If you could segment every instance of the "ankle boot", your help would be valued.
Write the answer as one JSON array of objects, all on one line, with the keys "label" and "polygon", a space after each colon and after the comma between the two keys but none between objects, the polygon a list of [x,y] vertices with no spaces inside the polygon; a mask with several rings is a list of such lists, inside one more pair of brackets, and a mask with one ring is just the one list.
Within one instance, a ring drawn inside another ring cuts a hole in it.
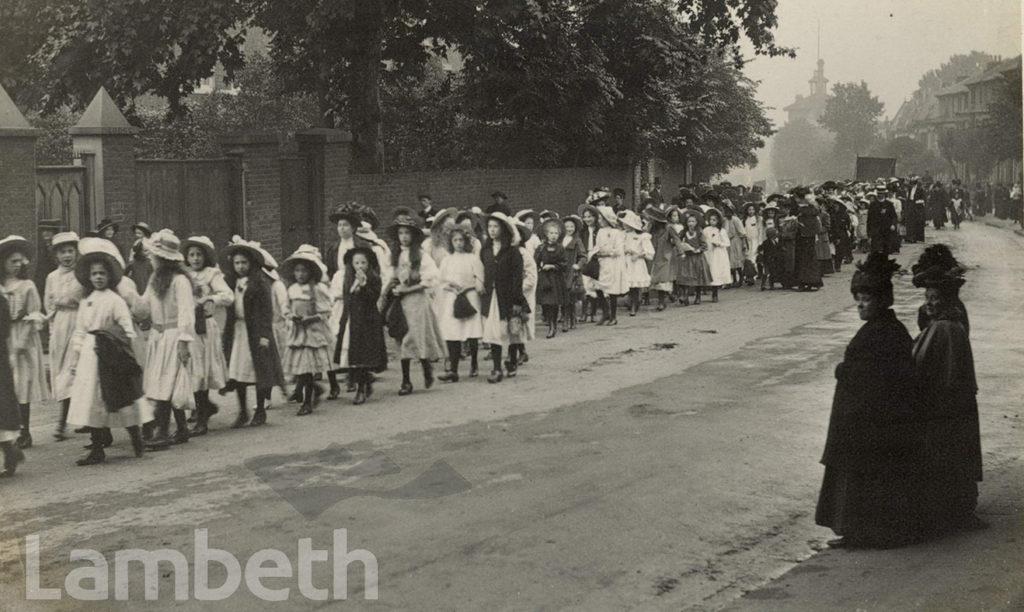
[{"label": "ankle boot", "polygon": [[366,383],[361,382],[357,384],[357,390],[353,402],[354,405],[360,405],[365,403],[367,397],[366,394]]},{"label": "ankle boot", "polygon": [[100,448],[93,448],[87,456],[76,461],[76,464],[80,466],[96,465],[105,461],[105,452]]},{"label": "ankle boot", "polygon": [[62,441],[67,439],[66,430],[66,423],[69,410],[70,400],[64,400],[60,402],[61,414],[57,427],[54,433],[54,437],[56,441]]},{"label": "ankle boot", "polygon": [[144,445],[141,434],[140,428],[137,426],[127,427],[134,453],[136,457],[141,457],[144,452]]},{"label": "ankle boot", "polygon": [[266,408],[257,408],[253,416],[250,426],[260,426],[265,424],[267,420],[266,412]]},{"label": "ankle boot", "polygon": [[18,448],[14,442],[4,442],[0,444],[3,455],[3,470],[0,474],[0,477],[9,477],[14,475],[17,469],[17,465],[25,460],[25,454]]},{"label": "ankle boot", "polygon": [[244,405],[240,407],[237,417],[235,421],[231,427],[235,429],[243,427],[249,423],[249,415],[247,410]]}]

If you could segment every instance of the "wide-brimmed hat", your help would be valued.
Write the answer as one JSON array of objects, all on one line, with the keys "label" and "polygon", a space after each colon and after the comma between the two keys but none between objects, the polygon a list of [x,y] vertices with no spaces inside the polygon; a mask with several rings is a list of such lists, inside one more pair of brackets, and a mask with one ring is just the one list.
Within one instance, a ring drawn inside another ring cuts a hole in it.
[{"label": "wide-brimmed hat", "polygon": [[597,189],[590,194],[587,199],[585,203],[597,206],[601,202],[610,198],[611,197],[609,192],[605,190],[601,189]]},{"label": "wide-brimmed hat", "polygon": [[139,229],[148,237],[153,234],[153,230],[149,224],[142,222],[137,222],[131,226],[131,230]]},{"label": "wide-brimmed hat", "polygon": [[540,212],[538,216],[540,221],[545,221],[548,219],[559,219],[560,215],[558,212],[546,209]]},{"label": "wide-brimmed hat", "polygon": [[59,246],[67,244],[77,244],[80,239],[77,233],[72,231],[61,232],[54,235],[51,242],[50,247],[51,250],[55,250]]},{"label": "wide-brimmed hat", "polygon": [[523,223],[518,221],[514,221],[514,226],[518,234],[519,240],[519,244],[524,245],[530,239],[534,232],[527,226]]},{"label": "wide-brimmed hat", "polygon": [[27,258],[31,251],[31,246],[28,240],[21,236],[17,235],[9,235],[0,241],[0,264],[13,252],[22,252]]},{"label": "wide-brimmed hat", "polygon": [[290,282],[294,282],[294,268],[297,263],[304,262],[311,264],[309,266],[313,284],[319,283],[327,274],[327,266],[323,263],[320,251],[317,247],[307,244],[303,244],[298,247],[296,251],[283,262],[280,267],[280,275]]},{"label": "wide-brimmed hat", "polygon": [[649,205],[644,208],[642,214],[654,223],[667,223],[667,217],[666,212],[653,205]]},{"label": "wide-brimmed hat", "polygon": [[624,210],[619,215],[619,221],[625,226],[636,231],[643,231],[643,219],[632,210]]},{"label": "wide-brimmed hat", "polygon": [[350,203],[341,203],[336,205],[328,217],[331,223],[336,223],[340,220],[345,219],[355,228],[359,227],[362,220],[362,216],[360,210]]},{"label": "wide-brimmed hat", "polygon": [[367,258],[371,268],[379,270],[379,262],[376,253],[372,248],[364,246],[356,246],[346,251],[343,257],[343,264],[347,266],[351,265],[351,261],[356,254],[360,253],[364,254]]},{"label": "wide-brimmed hat", "polygon": [[104,218],[98,223],[96,231],[99,233],[101,233],[107,229],[112,227],[116,233],[119,228],[118,224],[109,218]]},{"label": "wide-brimmed hat", "polygon": [[495,211],[489,214],[486,217],[488,221],[493,219],[504,225],[512,246],[518,245],[519,241],[520,235],[515,222],[513,219],[503,213]]},{"label": "wide-brimmed hat", "polygon": [[454,221],[459,212],[457,208],[453,207],[448,207],[441,210],[427,220],[431,228],[440,227],[449,217]]},{"label": "wide-brimmed hat", "polygon": [[516,212],[513,217],[515,221],[520,222],[524,222],[528,218],[532,218],[535,224],[538,222],[538,213],[532,209],[527,208]]},{"label": "wide-brimmed hat", "polygon": [[239,253],[243,254],[258,267],[264,267],[266,263],[263,249],[255,242],[244,240],[239,235],[234,235],[229,243],[222,251],[222,257],[227,265],[226,269],[230,270],[234,268],[231,264],[234,255]]},{"label": "wide-brimmed hat", "polygon": [[548,218],[542,222],[538,230],[538,235],[542,240],[546,240],[547,234],[547,230],[549,227],[553,227],[557,228],[559,241],[565,236],[565,229],[561,220],[553,218]]},{"label": "wide-brimmed hat", "polygon": [[75,265],[74,270],[76,278],[83,287],[90,287],[89,272],[92,262],[102,261],[108,264],[113,275],[109,283],[109,289],[115,289],[122,278],[125,266],[124,261],[116,245],[107,239],[95,237],[85,237],[78,241],[78,248],[80,252],[80,256]]},{"label": "wide-brimmed hat", "polygon": [[578,215],[574,214],[569,214],[562,218],[563,227],[564,229],[564,223],[568,221],[572,221],[575,225],[577,233],[582,229],[584,225],[582,219]]},{"label": "wide-brimmed hat", "polygon": [[715,208],[712,208],[704,213],[704,225],[711,225],[710,219],[713,216],[719,217],[719,221],[724,221],[724,217],[722,212]]},{"label": "wide-brimmed hat", "polygon": [[194,246],[199,248],[204,252],[208,265],[216,265],[215,252],[215,248],[211,239],[205,236],[190,236],[181,242],[181,254],[187,258],[188,249]]},{"label": "wide-brimmed hat", "polygon": [[180,241],[171,229],[163,229],[154,233],[144,241],[144,245],[150,254],[156,257],[170,261],[183,261],[184,257],[180,250]]},{"label": "wide-brimmed hat", "polygon": [[692,217],[697,220],[698,228],[705,224],[704,215],[701,211],[688,208],[680,209],[680,222],[685,226],[688,218]]},{"label": "wide-brimmed hat", "polygon": [[387,228],[387,235],[393,242],[398,243],[398,230],[403,227],[410,228],[413,232],[413,242],[421,242],[424,238],[424,232],[415,218],[411,215],[399,215],[393,220],[392,225]]},{"label": "wide-brimmed hat", "polygon": [[613,227],[617,227],[619,223],[619,220],[613,208],[609,206],[599,205],[596,208],[601,217],[603,217],[608,224]]}]

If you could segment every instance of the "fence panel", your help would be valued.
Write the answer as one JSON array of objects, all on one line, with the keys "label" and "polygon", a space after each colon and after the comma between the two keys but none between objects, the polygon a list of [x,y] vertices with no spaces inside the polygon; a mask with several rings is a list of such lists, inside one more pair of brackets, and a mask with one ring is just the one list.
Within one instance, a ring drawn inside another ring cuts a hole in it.
[{"label": "fence panel", "polygon": [[230,158],[196,160],[136,160],[136,218],[148,222],[154,229],[171,228],[181,238],[191,235],[205,235],[211,238],[218,247],[227,243],[232,234],[242,234],[239,196],[236,191],[238,169]]}]

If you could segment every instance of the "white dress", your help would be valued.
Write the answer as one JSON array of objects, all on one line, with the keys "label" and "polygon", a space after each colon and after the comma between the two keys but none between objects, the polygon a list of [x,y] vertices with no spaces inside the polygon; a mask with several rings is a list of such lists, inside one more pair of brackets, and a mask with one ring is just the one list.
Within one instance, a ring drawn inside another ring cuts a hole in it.
[{"label": "white dress", "polygon": [[206,325],[206,333],[202,335],[197,334],[192,347],[192,382],[194,391],[220,390],[226,383],[227,367],[223,350],[221,329],[216,316],[217,311],[231,305],[234,299],[232,291],[226,282],[223,274],[218,268],[210,266],[198,272],[190,272],[196,297],[212,297],[203,306]]},{"label": "white dress", "polygon": [[746,254],[746,259],[753,263],[756,261],[757,248],[759,247],[762,241],[762,229],[760,224],[756,215],[745,218],[743,223],[744,233],[747,239],[748,248]]},{"label": "white dress", "polygon": [[233,306],[236,316],[233,328],[234,332],[232,342],[231,353],[228,365],[228,378],[239,383],[257,384],[257,377],[249,343],[248,332],[245,319],[244,300],[244,294],[248,284],[248,276],[237,279]]},{"label": "white dress", "polygon": [[[331,310],[330,298],[326,288],[320,283],[314,285],[295,282],[287,288],[288,304],[285,315],[289,320],[288,335],[283,346],[283,369],[286,374],[293,376],[308,374],[321,374],[332,369],[328,349],[332,344],[327,323]],[[299,325],[291,320],[292,316],[310,317],[315,315],[320,319]]]},{"label": "white dress", "polygon": [[45,382],[45,370],[41,338],[39,332],[44,322],[40,297],[33,281],[26,279],[14,279],[9,284],[1,284],[0,288],[10,307],[10,313],[0,313],[0,316],[9,316],[11,321],[10,336],[8,340],[8,353],[13,373],[16,397],[19,404],[27,404],[49,399],[49,394]]},{"label": "white dress", "polygon": [[268,277],[272,299],[273,313],[273,321],[272,326],[275,343],[282,358],[284,357],[284,350],[287,345],[292,323],[287,319],[287,313],[289,309],[289,300],[288,289],[282,280]]},{"label": "white dress", "polygon": [[628,288],[648,288],[651,283],[651,278],[648,263],[653,260],[655,252],[650,234],[645,232],[635,232],[631,231],[625,234],[625,280]]},{"label": "white dress", "polygon": [[79,303],[85,292],[74,273],[74,269],[61,266],[47,275],[44,292],[44,302],[49,322],[49,353],[51,389],[54,401],[62,401],[69,398],[71,393],[71,377],[68,367],[67,359],[70,354],[69,347],[75,328]]},{"label": "white dress", "polygon": [[[522,291],[531,312],[523,314],[523,333],[517,336],[511,334],[510,339],[512,344],[524,344],[535,339],[535,324],[537,316],[536,291],[538,276],[536,263],[528,247],[522,245],[520,252],[523,259],[523,280]],[[495,295],[492,299],[492,304],[496,303],[497,299]]]},{"label": "white dress", "polygon": [[183,366],[178,357],[178,342],[183,341],[191,345],[194,341],[195,308],[192,283],[184,274],[176,274],[164,296],[160,299],[155,292],[152,279],[138,305],[141,318],[149,318],[152,324],[148,341],[146,363],[143,379],[143,388],[147,398],[154,401],[170,401],[178,376],[189,376],[188,387],[192,388],[191,377],[191,359],[188,366]]},{"label": "white dress", "polygon": [[[483,290],[484,272],[483,264],[479,256],[472,253],[452,253],[442,260],[439,270],[439,284],[437,293],[441,295],[441,304],[439,310],[439,326],[443,341],[461,341],[483,337],[483,321],[481,310],[480,292]],[[457,294],[446,287],[447,283],[452,283],[464,288],[471,287],[465,294],[469,302],[478,311],[472,316],[461,320],[454,316],[454,306]]]},{"label": "white dress", "polygon": [[[581,275],[584,289],[586,296],[591,298],[596,297],[598,291],[603,291],[599,281],[590,277],[585,275]],[[596,243],[597,233],[597,228],[589,228],[584,246],[588,259],[596,255],[597,249]]]},{"label": "white dress", "polygon": [[617,296],[627,293],[629,288],[625,276],[625,235],[622,230],[610,227],[603,227],[597,232],[596,247],[600,256],[599,288],[608,296]]},{"label": "white dress", "polygon": [[[408,325],[408,331],[400,342],[400,359],[441,359],[446,355],[431,300],[426,290],[402,294],[400,304]],[[429,256],[421,252],[419,271],[419,284],[428,289],[435,286],[438,281],[438,270]],[[394,276],[404,285],[408,285],[412,273],[411,262],[408,248],[402,246]]]},{"label": "white dress", "polygon": [[76,326],[71,342],[71,352],[79,355],[71,390],[68,423],[77,426],[116,428],[137,426],[152,419],[152,407],[144,397],[129,406],[125,406],[114,412],[109,412],[102,397],[95,340],[96,336],[89,332],[119,327],[129,339],[135,336],[131,314],[124,299],[111,290],[94,291],[82,300],[78,313]]},{"label": "white dress", "polygon": [[711,286],[724,286],[732,283],[731,269],[729,255],[729,239],[724,230],[710,225],[703,228],[702,232],[708,245],[708,249],[704,254],[711,272]]}]

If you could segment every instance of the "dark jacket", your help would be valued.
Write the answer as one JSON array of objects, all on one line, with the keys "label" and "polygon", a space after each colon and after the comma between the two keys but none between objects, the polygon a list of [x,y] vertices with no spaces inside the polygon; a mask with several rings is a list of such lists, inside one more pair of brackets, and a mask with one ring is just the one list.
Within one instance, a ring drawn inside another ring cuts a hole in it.
[{"label": "dark jacket", "polygon": [[0,430],[11,431],[18,431],[21,427],[20,414],[14,384],[13,374],[9,358],[8,340],[10,335],[11,320],[8,301],[0,294],[0,354],[0,395]]},{"label": "dark jacket", "polygon": [[[563,305],[568,303],[568,289],[565,275],[570,266],[567,250],[559,243],[553,246],[543,243],[536,248],[534,256],[537,267],[538,278],[536,290],[536,303],[544,305]],[[556,265],[556,270],[543,270],[544,265]]]},{"label": "dark jacket", "polygon": [[907,330],[890,308],[876,319],[865,323],[847,346],[843,362],[837,365],[835,372],[837,381],[824,453],[820,462],[827,466],[859,473],[868,473],[915,459],[923,441],[923,429],[915,416],[916,369],[912,353],[913,342]]},{"label": "dark jacket", "polygon": [[153,272],[153,267],[148,257],[143,253],[141,242],[132,247],[131,256],[131,260],[128,265],[125,273],[135,284],[138,292],[141,296],[148,286],[149,280]]},{"label": "dark jacket", "polygon": [[349,368],[366,368],[377,373],[387,368],[387,352],[383,328],[384,323],[382,314],[376,305],[382,289],[381,278],[375,275],[368,278],[366,286],[356,293],[350,291],[352,279],[346,279],[347,286],[344,291],[344,310],[339,329],[335,352],[332,358],[335,363],[340,363],[344,335],[347,325],[350,333],[348,353]]},{"label": "dark jacket", "polygon": [[529,312],[528,304],[522,292],[523,278],[523,260],[518,248],[503,245],[498,254],[494,254],[490,240],[482,246],[480,254],[484,269],[484,289],[481,299],[482,315],[488,316],[492,296],[497,296],[500,319],[507,319],[511,316],[513,306],[520,306],[524,312]]},{"label": "dark jacket", "polygon": [[108,412],[117,412],[120,408],[131,405],[143,395],[142,384],[142,369],[136,361],[131,344],[126,337],[104,330],[92,331],[96,338],[95,350],[97,354],[98,372],[102,398]]},{"label": "dark jacket", "polygon": [[[272,325],[273,319],[273,306],[270,286],[263,278],[263,271],[254,270],[243,296],[243,304],[249,347],[253,359],[259,387],[264,389],[284,385],[284,377]],[[234,326],[236,319],[235,308],[227,308],[225,327],[223,334],[223,347],[226,358],[230,361],[231,351],[234,339]],[[233,289],[237,286],[237,279],[232,275],[226,279],[229,286]],[[263,337],[269,341],[268,347],[261,347],[259,341]]]}]

